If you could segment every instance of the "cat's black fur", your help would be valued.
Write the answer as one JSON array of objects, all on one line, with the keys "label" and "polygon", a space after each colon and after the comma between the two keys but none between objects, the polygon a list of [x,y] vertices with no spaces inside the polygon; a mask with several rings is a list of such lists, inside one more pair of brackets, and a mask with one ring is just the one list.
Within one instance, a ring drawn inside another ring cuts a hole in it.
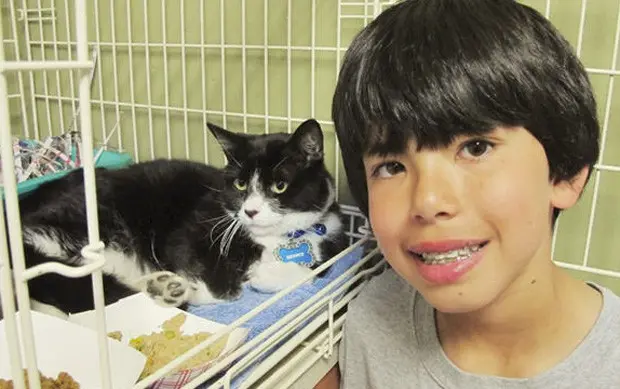
[{"label": "cat's black fur", "polygon": [[[210,124],[210,128],[224,149],[229,161],[223,169],[183,160],[158,160],[135,164],[119,170],[96,169],[96,180],[100,238],[108,249],[132,258],[145,274],[162,270],[170,271],[191,281],[202,281],[216,299],[232,299],[240,293],[243,282],[248,281],[248,269],[260,259],[264,247],[255,241],[245,226],[239,227],[230,245],[222,245],[223,234],[228,224],[219,222],[225,220],[225,214],[237,215],[249,193],[235,188],[235,179],[249,180],[253,172],[260,171],[259,184],[266,188],[278,181],[288,181],[288,189],[280,195],[271,194],[270,204],[285,212],[321,212],[342,218],[338,205],[333,200],[333,184],[323,161],[322,133],[316,120],[307,120],[292,134],[276,134],[252,136],[232,133]],[[74,266],[85,263],[80,251],[87,242],[86,214],[82,170],[77,170],[60,179],[45,184],[20,200],[27,267],[51,261],[58,261]],[[90,276],[74,279],[48,274],[29,281],[30,297],[67,313],[92,309],[92,289]],[[132,274],[117,274],[123,267],[108,268],[104,269],[104,289],[106,305],[135,292],[135,288],[122,279]],[[346,242],[342,228],[320,244],[321,258],[325,261],[345,248]],[[58,242],[58,247],[41,245],[41,236],[44,242]],[[63,255],[50,255],[59,248]]]}]

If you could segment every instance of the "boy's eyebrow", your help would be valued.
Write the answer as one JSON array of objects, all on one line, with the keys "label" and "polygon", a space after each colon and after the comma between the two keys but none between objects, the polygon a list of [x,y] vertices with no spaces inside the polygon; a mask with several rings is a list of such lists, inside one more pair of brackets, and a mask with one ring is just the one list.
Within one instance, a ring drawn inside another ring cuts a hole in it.
[{"label": "boy's eyebrow", "polygon": [[436,149],[446,147],[458,142],[462,142],[473,138],[486,137],[495,135],[502,129],[513,128],[501,125],[487,129],[479,129],[471,131],[467,131],[457,132],[450,134],[445,133],[443,140],[441,137],[433,138],[426,138],[426,142],[419,142],[416,138],[416,134],[408,134],[395,131],[391,133],[382,130],[382,134],[371,136],[367,139],[364,149],[364,157],[384,157],[401,155],[412,149],[419,151],[422,149]]}]

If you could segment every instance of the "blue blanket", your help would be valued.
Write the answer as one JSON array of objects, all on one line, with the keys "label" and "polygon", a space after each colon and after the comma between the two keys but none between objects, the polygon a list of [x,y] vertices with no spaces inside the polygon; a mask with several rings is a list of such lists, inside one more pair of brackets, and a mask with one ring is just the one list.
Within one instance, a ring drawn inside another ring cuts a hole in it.
[{"label": "blue blanket", "polygon": [[[246,322],[243,327],[249,329],[247,341],[251,340],[295,308],[310,298],[360,260],[363,252],[363,246],[354,250],[336,262],[328,269],[323,277],[315,279],[312,283],[303,285],[282,298]],[[190,306],[189,311],[194,314],[222,324],[230,324],[271,297],[272,294],[260,293],[246,285],[240,298],[234,301],[212,305],[196,306]],[[252,366],[233,380],[231,387],[236,389],[251,371]]]}]

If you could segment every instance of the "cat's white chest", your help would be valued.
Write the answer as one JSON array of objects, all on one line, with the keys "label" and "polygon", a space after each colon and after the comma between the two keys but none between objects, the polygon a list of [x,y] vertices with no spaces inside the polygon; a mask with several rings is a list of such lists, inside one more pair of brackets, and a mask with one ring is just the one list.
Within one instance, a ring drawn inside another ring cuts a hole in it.
[{"label": "cat's white chest", "polygon": [[342,225],[337,215],[331,215],[326,218],[323,233],[318,233],[314,231],[306,231],[300,237],[290,238],[286,235],[268,236],[254,236],[253,240],[264,247],[261,257],[249,270],[249,284],[257,290],[265,292],[276,292],[295,284],[311,281],[313,272],[311,265],[324,262],[330,258],[322,258],[320,248],[321,242],[341,232]]},{"label": "cat's white chest", "polygon": [[312,269],[300,263],[313,263],[321,261],[319,248],[320,238],[309,236],[305,239],[291,239],[284,237],[265,237],[254,241],[264,246],[260,259],[250,267],[248,283],[256,290],[267,293],[277,292],[293,285],[312,281]]}]

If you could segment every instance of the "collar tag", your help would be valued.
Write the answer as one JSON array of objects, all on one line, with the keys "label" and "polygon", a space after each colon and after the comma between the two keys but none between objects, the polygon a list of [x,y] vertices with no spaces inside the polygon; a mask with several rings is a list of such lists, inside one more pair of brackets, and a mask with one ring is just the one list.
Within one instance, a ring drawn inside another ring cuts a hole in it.
[{"label": "collar tag", "polygon": [[291,241],[287,244],[279,245],[274,251],[275,258],[285,263],[295,263],[303,266],[310,267],[315,264],[315,257],[313,251],[312,244],[306,240],[301,240],[297,241]]}]

